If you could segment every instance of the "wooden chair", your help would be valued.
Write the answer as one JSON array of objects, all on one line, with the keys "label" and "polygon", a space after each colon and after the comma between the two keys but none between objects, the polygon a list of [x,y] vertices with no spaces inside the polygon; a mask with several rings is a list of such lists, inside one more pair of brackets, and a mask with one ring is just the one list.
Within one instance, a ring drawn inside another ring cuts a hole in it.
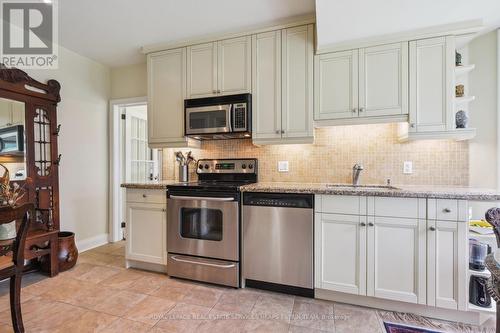
[{"label": "wooden chair", "polygon": [[0,249],[4,249],[0,253],[0,280],[10,278],[10,303],[12,323],[15,333],[24,332],[23,320],[22,320],[20,295],[21,291],[21,282],[24,266],[24,250],[26,238],[28,232],[30,219],[29,216],[34,208],[33,204],[27,203],[15,208],[7,206],[0,208],[0,224],[4,224],[9,223],[15,220],[17,227],[17,235],[14,240],[0,241]]}]

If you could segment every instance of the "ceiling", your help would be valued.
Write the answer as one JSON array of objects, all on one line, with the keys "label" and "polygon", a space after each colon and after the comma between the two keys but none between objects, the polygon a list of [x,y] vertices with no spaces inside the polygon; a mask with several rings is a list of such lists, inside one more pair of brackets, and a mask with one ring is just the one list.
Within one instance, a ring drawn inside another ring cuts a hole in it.
[{"label": "ceiling", "polygon": [[173,41],[216,33],[223,33],[263,24],[290,17],[314,13],[314,0],[151,0],[143,1],[121,0],[59,0],[59,44],[80,54],[112,67],[144,62],[146,57],[140,52],[140,48],[145,45]]},{"label": "ceiling", "polygon": [[376,0],[316,0],[317,37],[318,49],[347,41],[414,30],[481,18],[488,29],[500,26],[500,0]]}]

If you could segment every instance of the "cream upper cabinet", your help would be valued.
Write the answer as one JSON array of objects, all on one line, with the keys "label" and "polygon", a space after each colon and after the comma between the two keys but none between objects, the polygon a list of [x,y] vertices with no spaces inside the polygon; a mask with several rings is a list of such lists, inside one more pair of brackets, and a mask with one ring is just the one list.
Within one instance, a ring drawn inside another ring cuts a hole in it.
[{"label": "cream upper cabinet", "polygon": [[337,52],[316,56],[314,65],[315,75],[315,88],[314,92],[315,104],[315,120],[346,118],[357,117],[358,111],[358,50],[349,50],[351,51]]},{"label": "cream upper cabinet", "polygon": [[418,304],[426,304],[426,220],[422,220],[397,217],[372,217],[368,216],[367,257],[367,295],[381,298]]},{"label": "cream upper cabinet", "polygon": [[187,94],[189,98],[194,98],[211,96],[217,94],[217,42],[210,42],[212,43],[201,44],[187,47]]},{"label": "cream upper cabinet", "polygon": [[314,32],[313,25],[305,25],[276,31],[263,33],[253,36],[252,50],[253,58],[253,76],[252,80],[253,100],[252,114],[253,118],[253,143],[260,144],[313,143],[313,52]]},{"label": "cream upper cabinet", "polygon": [[398,43],[359,49],[359,117],[383,116],[398,115],[408,114],[408,42]]},{"label": "cream upper cabinet", "polygon": [[254,140],[261,139],[281,139],[281,30],[252,35],[252,108],[252,135]]},{"label": "cream upper cabinet", "polygon": [[410,42],[410,55],[409,66],[410,88],[410,132],[444,131],[455,123],[451,120],[454,87],[453,86],[454,46],[452,42],[452,37],[440,37],[438,38],[424,39]]},{"label": "cream upper cabinet", "polygon": [[218,59],[218,77],[218,93],[223,95],[232,94],[237,94],[250,92],[251,88],[251,36],[245,36],[243,37],[217,41]]},{"label": "cream upper cabinet", "polygon": [[184,136],[184,101],[186,94],[186,48],[181,48],[161,52],[149,54],[147,59],[148,73],[148,126],[149,146],[153,148],[199,146],[199,142],[188,139]]},{"label": "cream upper cabinet", "polygon": [[313,54],[314,32],[313,25],[301,26],[282,30],[282,133],[284,138],[313,138]]},{"label": "cream upper cabinet", "polygon": [[337,125],[407,120],[408,108],[408,42],[397,43],[346,51],[323,54],[316,56],[314,64],[315,68],[314,91],[315,96],[314,117],[317,125]]},{"label": "cream upper cabinet", "polygon": [[24,103],[14,102],[10,100],[0,99],[0,128],[12,126],[17,125],[24,125]]},{"label": "cream upper cabinet", "polygon": [[251,37],[249,36],[235,38],[191,46],[187,47],[187,94],[188,98],[196,98],[220,95],[227,95],[251,92]]}]

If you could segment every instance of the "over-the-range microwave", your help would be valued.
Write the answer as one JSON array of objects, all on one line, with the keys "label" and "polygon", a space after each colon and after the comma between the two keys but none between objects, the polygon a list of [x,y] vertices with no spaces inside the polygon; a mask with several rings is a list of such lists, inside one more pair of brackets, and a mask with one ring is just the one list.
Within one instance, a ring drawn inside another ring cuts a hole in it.
[{"label": "over-the-range microwave", "polygon": [[17,125],[0,129],[0,155],[24,155],[24,125]]},{"label": "over-the-range microwave", "polygon": [[247,138],[251,138],[251,94],[242,94],[191,99],[184,100],[185,114],[185,135],[192,138],[201,140],[206,139],[218,139]]}]

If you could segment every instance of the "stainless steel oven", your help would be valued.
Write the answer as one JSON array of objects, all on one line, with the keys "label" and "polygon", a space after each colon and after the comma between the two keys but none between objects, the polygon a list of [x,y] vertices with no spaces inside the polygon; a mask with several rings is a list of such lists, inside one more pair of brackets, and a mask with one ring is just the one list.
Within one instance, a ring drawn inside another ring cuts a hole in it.
[{"label": "stainless steel oven", "polygon": [[257,159],[221,159],[217,160],[198,160],[197,165],[198,182],[167,185],[167,273],[172,276],[213,283],[236,287],[240,286],[240,257],[241,199],[240,186],[257,181]]},{"label": "stainless steel oven", "polygon": [[239,95],[234,95],[192,99],[185,100],[185,135],[197,139],[223,139],[251,137],[251,94],[241,94]]},{"label": "stainless steel oven", "polygon": [[216,196],[192,196],[176,195],[174,191],[168,198],[168,218],[167,243],[169,252],[237,261],[239,257],[239,203],[236,195],[220,193]]}]

